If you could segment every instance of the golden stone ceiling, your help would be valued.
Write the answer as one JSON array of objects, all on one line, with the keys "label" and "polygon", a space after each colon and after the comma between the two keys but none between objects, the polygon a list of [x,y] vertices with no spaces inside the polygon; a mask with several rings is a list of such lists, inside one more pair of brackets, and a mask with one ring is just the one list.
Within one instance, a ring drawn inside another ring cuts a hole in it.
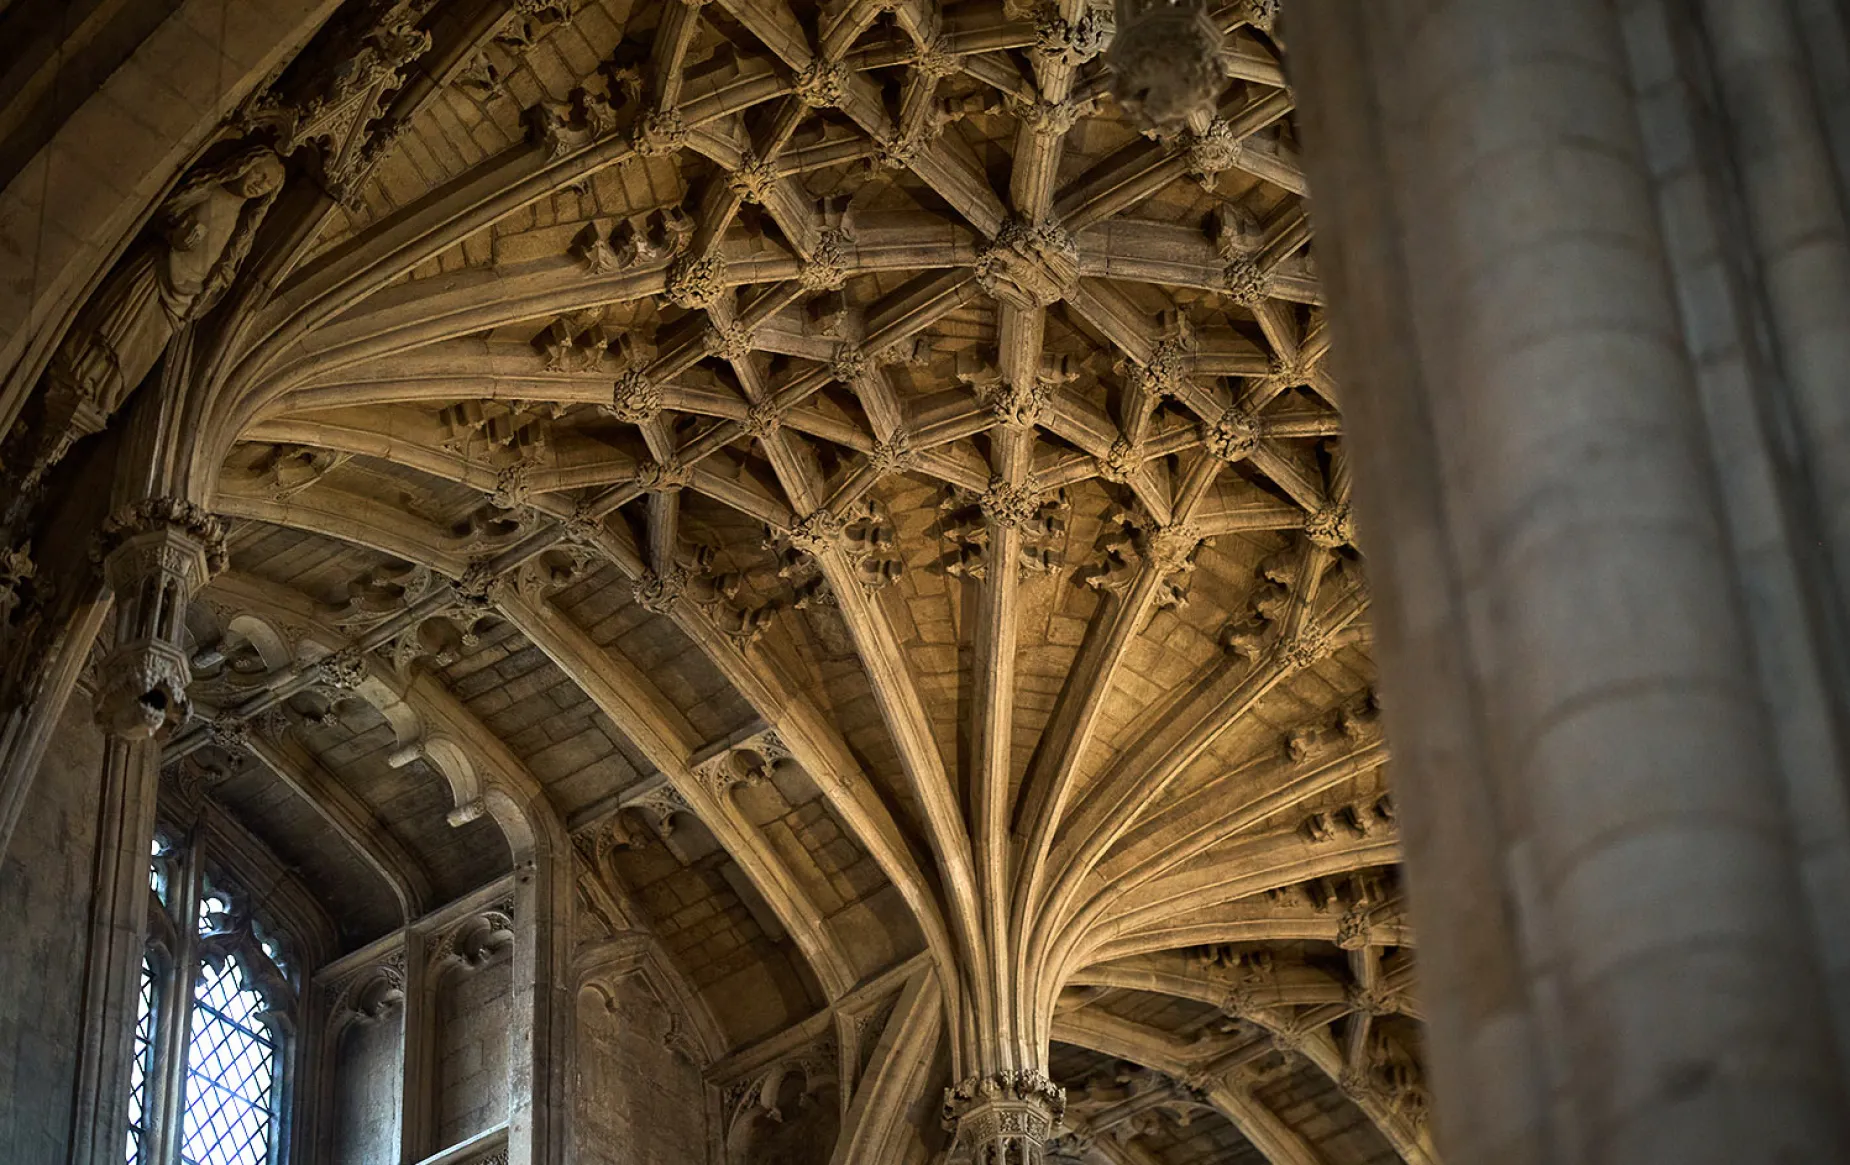
[{"label": "golden stone ceiling", "polygon": [[[654,933],[738,1055],[917,958],[945,984],[943,1034],[927,1043],[952,1079],[1003,1068],[1046,1070],[1069,1087],[1071,1161],[1429,1161],[1397,834],[1371,689],[1367,592],[1349,518],[1349,483],[1280,44],[1267,4],[1235,3],[1213,13],[1231,46],[1217,112],[1205,125],[1146,135],[1110,94],[1111,12],[1083,4],[520,1],[510,8],[422,3],[390,10],[425,31],[381,92],[382,144],[344,202],[283,200],[293,234],[257,258],[273,292],[229,344],[214,422],[200,432],[217,512],[237,519],[232,564],[194,611],[201,721],[177,745],[217,764],[218,796],[320,886],[351,945],[504,870],[495,797],[549,806],[580,853],[580,933]],[[218,759],[226,733],[253,749],[249,767]]]}]

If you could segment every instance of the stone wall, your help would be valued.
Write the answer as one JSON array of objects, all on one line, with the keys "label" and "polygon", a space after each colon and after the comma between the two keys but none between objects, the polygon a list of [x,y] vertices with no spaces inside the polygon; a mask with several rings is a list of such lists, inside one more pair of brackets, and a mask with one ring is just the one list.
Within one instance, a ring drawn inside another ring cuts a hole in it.
[{"label": "stone wall", "polygon": [[0,997],[0,1161],[49,1162],[65,1159],[74,1090],[85,953],[82,942],[88,915],[104,739],[79,701],[72,701],[48,749],[0,868],[0,980],[11,986]]},{"label": "stone wall", "polygon": [[587,988],[578,995],[572,1133],[578,1165],[701,1165],[708,1161],[706,1090],[698,1069],[666,1040],[674,1026],[669,1013],[644,980],[634,974],[599,988]]},{"label": "stone wall", "polygon": [[439,1145],[448,1147],[503,1122],[507,1117],[509,1086],[511,960],[506,950],[482,968],[460,968],[449,971],[440,982],[437,1012],[437,1088],[436,1121]]},{"label": "stone wall", "polygon": [[364,1165],[395,1160],[400,1142],[402,1115],[401,1095],[403,1039],[403,1010],[398,1008],[376,1021],[351,1023],[342,1034],[336,1058],[335,1089],[331,1115],[332,1127],[330,1160],[345,1165]]}]

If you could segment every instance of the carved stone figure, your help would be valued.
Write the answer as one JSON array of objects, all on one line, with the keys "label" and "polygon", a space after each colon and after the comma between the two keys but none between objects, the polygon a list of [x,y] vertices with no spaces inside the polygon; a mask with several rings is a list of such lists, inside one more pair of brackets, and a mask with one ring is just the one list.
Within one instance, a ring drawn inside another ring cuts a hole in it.
[{"label": "carved stone figure", "polygon": [[267,147],[253,147],[187,176],[156,214],[152,228],[103,283],[54,354],[47,373],[47,415],[32,464],[32,481],[58,461],[77,438],[99,431],[156,364],[177,332],[212,308],[224,294],[249,251],[257,229],[285,181],[282,159]]}]

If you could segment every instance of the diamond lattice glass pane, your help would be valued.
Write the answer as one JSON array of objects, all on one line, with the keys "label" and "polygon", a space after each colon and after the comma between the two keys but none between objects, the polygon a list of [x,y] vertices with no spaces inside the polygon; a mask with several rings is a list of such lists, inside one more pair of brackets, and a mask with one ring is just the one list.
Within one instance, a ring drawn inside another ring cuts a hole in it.
[{"label": "diamond lattice glass pane", "polygon": [[262,1165],[269,1153],[275,1045],[259,1015],[263,1006],[256,993],[245,988],[240,971],[232,964],[220,970],[204,968],[196,995],[189,1058],[182,1158],[186,1165]]},{"label": "diamond lattice glass pane", "polygon": [[156,981],[153,966],[145,958],[142,964],[137,1005],[137,1018],[133,1043],[133,1055],[130,1071],[131,1086],[129,1100],[126,1161],[131,1165],[136,1165],[140,1158],[140,1145],[145,1108],[147,1076],[152,1056],[153,1016]]}]

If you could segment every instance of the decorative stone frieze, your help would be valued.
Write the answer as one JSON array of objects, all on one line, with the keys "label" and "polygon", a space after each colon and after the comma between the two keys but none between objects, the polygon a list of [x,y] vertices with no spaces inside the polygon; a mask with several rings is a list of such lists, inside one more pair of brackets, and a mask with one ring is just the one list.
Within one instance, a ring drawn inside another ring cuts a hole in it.
[{"label": "decorative stone frieze", "polygon": [[659,415],[663,406],[661,387],[641,368],[630,368],[619,374],[614,383],[611,404],[604,406],[604,411],[617,420],[633,424],[646,423]]},{"label": "decorative stone frieze", "polygon": [[1018,216],[1007,220],[975,263],[975,277],[984,291],[1007,304],[1021,308],[1049,307],[1071,293],[1078,280],[1078,246],[1070,234],[1054,222],[1032,223]]}]

